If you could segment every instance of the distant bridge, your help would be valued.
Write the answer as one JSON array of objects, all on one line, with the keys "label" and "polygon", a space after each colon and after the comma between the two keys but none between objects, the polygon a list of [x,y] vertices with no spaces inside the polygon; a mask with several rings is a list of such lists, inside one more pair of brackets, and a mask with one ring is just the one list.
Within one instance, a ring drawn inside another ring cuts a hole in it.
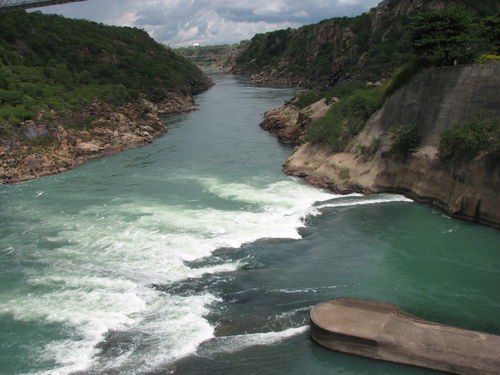
[{"label": "distant bridge", "polygon": [[85,0],[0,0],[0,11],[5,11],[22,9],[33,8],[65,3],[74,2],[87,1]]},{"label": "distant bridge", "polygon": [[204,55],[184,55],[184,57],[189,59],[204,58],[228,58],[234,56],[230,54],[224,55],[210,54],[206,54]]}]

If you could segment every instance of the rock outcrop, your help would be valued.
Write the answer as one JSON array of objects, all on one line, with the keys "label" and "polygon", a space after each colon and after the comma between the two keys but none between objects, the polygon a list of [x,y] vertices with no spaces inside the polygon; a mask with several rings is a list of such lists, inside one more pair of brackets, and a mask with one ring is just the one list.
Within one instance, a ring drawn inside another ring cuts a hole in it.
[{"label": "rock outcrop", "polygon": [[[500,119],[500,63],[468,66],[432,68],[420,73],[407,84],[386,100],[382,108],[367,121],[360,134],[353,139],[344,153],[332,153],[327,145],[306,143],[297,148],[284,165],[285,173],[306,178],[307,182],[342,193],[355,191],[363,193],[376,193],[387,192],[403,194],[418,201],[430,203],[441,208],[451,216],[500,228],[500,166],[481,154],[471,160],[459,162],[445,162],[438,157],[438,150],[441,131],[456,123],[462,123],[477,114]],[[416,123],[421,141],[418,151],[403,160],[389,152],[392,142],[391,127]],[[359,150],[372,148],[373,154],[365,155]]]},{"label": "rock outcrop", "polygon": [[18,133],[21,137],[13,138],[11,142],[5,146],[0,147],[0,184],[15,183],[65,171],[76,167],[89,160],[145,145],[152,142],[154,137],[168,132],[165,123],[159,118],[161,114],[191,111],[196,109],[193,97],[187,94],[177,93],[168,93],[160,102],[156,103],[143,99],[138,103],[121,106],[116,108],[97,102],[78,112],[59,116],[54,113],[52,120],[44,120],[42,113],[35,121],[29,120],[19,125]]},{"label": "rock outcrop", "polygon": [[261,122],[260,127],[265,130],[277,135],[280,142],[287,144],[299,145],[305,142],[305,132],[309,124],[314,121],[325,115],[328,110],[335,103],[335,98],[329,103],[326,99],[322,99],[303,108],[299,108],[296,104],[299,98],[305,92],[298,92],[290,102],[280,107],[265,112],[263,122]]}]

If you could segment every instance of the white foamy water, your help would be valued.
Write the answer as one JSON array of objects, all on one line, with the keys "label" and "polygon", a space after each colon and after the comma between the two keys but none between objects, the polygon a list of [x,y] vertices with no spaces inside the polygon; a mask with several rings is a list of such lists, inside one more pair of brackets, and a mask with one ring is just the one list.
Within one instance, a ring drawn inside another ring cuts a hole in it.
[{"label": "white foamy water", "polygon": [[377,204],[381,203],[400,202],[414,202],[410,199],[400,195],[386,194],[381,194],[374,197],[358,198],[362,196],[358,194],[352,194],[347,196],[347,198],[338,199],[338,201],[334,200],[334,201],[318,205],[318,209],[324,208],[345,207],[363,205]]},{"label": "white foamy water", "polygon": [[280,331],[274,331],[262,333],[240,334],[241,335],[226,336],[217,338],[213,345],[202,353],[205,355],[211,355],[215,353],[232,353],[243,350],[252,346],[258,346],[273,345],[291,337],[301,334],[307,331],[309,327],[306,325],[303,326],[290,328]]},{"label": "white foamy water", "polygon": [[[26,274],[26,283],[39,292],[2,297],[0,313],[7,313],[19,320],[64,324],[73,330],[72,338],[53,342],[40,350],[40,357],[57,362],[58,368],[42,374],[68,374],[72,372],[93,369],[100,371],[114,370],[123,373],[142,373],[194,352],[200,343],[213,337],[214,329],[205,318],[211,305],[220,299],[209,292],[180,297],[151,288],[152,284],[166,285],[188,279],[200,278],[205,275],[233,271],[245,264],[246,259],[202,267],[194,268],[185,263],[208,256],[215,250],[222,247],[236,247],[263,238],[300,238],[298,231],[307,216],[320,213],[314,206],[315,202],[332,199],[334,195],[304,185],[290,179],[259,187],[248,184],[226,184],[214,178],[195,181],[212,194],[224,199],[252,205],[252,210],[225,210],[208,207],[202,209],[180,204],[170,205],[145,198],[139,202],[118,203],[113,206],[93,206],[73,215],[52,215],[46,212],[32,212],[33,216],[44,218],[30,230],[47,230],[54,234],[46,240],[61,245],[49,251],[36,250],[31,255],[32,261],[41,266],[31,268]],[[284,333],[268,333],[235,340],[242,346],[260,342],[272,342],[299,331],[293,329]],[[113,337],[124,333],[137,339],[125,343],[112,355],[106,355],[106,350],[113,350]],[[147,352],[140,349],[147,345]]]}]

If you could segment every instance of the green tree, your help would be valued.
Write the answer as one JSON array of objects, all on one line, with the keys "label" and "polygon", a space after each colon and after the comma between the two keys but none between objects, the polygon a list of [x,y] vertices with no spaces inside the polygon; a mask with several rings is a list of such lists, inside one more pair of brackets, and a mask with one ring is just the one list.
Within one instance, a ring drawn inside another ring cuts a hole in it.
[{"label": "green tree", "polygon": [[490,16],[485,18],[481,23],[482,30],[481,31],[482,36],[489,42],[490,42],[496,53],[500,55],[500,12],[494,16]]},{"label": "green tree", "polygon": [[413,18],[412,27],[412,45],[416,52],[436,64],[453,65],[455,61],[465,61],[469,56],[468,51],[473,42],[477,40],[477,28],[474,26],[471,14],[461,7],[453,7],[424,13]]}]

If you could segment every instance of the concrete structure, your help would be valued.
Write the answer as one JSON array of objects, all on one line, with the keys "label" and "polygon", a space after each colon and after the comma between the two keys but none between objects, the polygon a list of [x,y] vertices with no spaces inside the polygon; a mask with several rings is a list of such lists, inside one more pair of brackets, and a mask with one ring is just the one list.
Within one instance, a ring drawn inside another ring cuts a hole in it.
[{"label": "concrete structure", "polygon": [[500,374],[500,336],[461,329],[423,320],[407,313],[394,305],[361,299],[341,298],[320,303],[311,310],[311,338],[326,348],[370,358],[424,367],[456,374],[471,375],[487,375]]},{"label": "concrete structure", "polygon": [[0,11],[16,10],[21,9],[33,8],[65,3],[74,2],[87,1],[85,0],[0,0]]}]

